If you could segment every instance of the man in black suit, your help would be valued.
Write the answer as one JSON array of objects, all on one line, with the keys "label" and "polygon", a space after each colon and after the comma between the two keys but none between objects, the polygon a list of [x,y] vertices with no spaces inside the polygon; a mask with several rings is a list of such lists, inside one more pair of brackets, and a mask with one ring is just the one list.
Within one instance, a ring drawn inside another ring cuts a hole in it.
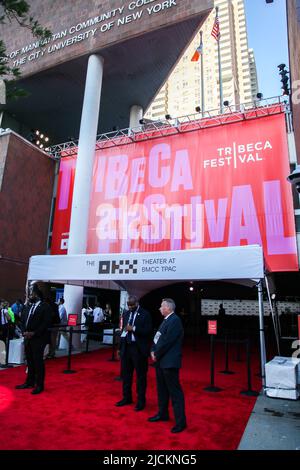
[{"label": "man in black suit", "polygon": [[118,406],[123,406],[132,403],[132,390],[133,372],[136,371],[137,385],[137,403],[134,411],[140,411],[145,408],[146,400],[147,373],[148,369],[148,357],[150,353],[150,339],[152,331],[152,321],[149,312],[140,307],[136,296],[130,295],[127,302],[128,310],[123,313],[122,322],[122,333],[120,339],[120,351],[121,365],[123,384],[123,398],[115,404]]},{"label": "man in black suit", "polygon": [[169,414],[168,410],[169,400],[171,398],[176,424],[170,431],[176,433],[183,431],[186,427],[186,422],[184,396],[179,380],[179,370],[181,366],[182,351],[183,329],[182,323],[179,317],[174,313],[175,309],[175,302],[171,299],[163,299],[160,309],[164,319],[157,332],[154,338],[154,342],[151,351],[151,356],[156,366],[156,373],[158,400],[159,411],[156,415],[147,419],[151,422],[164,421],[169,420]]},{"label": "man in black suit", "polygon": [[43,301],[43,295],[39,288],[35,285],[32,286],[29,298],[30,303],[27,305],[22,318],[22,328],[24,339],[25,352],[28,369],[27,377],[25,383],[16,386],[17,389],[22,389],[33,388],[31,393],[35,395],[41,393],[44,389],[45,368],[44,363],[44,349],[49,340],[49,332],[48,330],[51,326],[51,309],[49,305]]}]

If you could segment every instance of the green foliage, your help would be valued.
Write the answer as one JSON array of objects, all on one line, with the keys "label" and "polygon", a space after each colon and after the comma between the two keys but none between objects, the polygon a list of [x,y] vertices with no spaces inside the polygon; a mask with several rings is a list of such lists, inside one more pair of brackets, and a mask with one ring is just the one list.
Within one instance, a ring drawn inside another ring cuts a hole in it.
[{"label": "green foliage", "polygon": [[[52,32],[48,29],[42,27],[34,17],[29,15],[30,6],[26,0],[0,0],[0,24],[7,24],[16,22],[21,27],[31,30],[32,35],[40,40],[44,40],[51,37]],[[24,96],[25,92],[16,87],[15,82],[21,75],[18,67],[11,67],[8,62],[8,58],[6,52],[6,46],[3,39],[0,38],[0,79],[3,78],[6,83],[9,84],[9,90],[7,94],[7,98]]]}]

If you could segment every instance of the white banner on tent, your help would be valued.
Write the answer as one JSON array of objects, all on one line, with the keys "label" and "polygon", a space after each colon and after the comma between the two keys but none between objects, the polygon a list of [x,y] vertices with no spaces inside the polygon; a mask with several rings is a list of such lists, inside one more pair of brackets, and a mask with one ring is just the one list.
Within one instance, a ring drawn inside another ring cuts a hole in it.
[{"label": "white banner on tent", "polygon": [[77,255],[33,256],[30,260],[28,279],[45,281],[80,280],[175,280],[189,280],[246,279],[258,279],[263,277],[263,255],[261,246],[246,246],[175,251],[117,254],[97,254]]}]

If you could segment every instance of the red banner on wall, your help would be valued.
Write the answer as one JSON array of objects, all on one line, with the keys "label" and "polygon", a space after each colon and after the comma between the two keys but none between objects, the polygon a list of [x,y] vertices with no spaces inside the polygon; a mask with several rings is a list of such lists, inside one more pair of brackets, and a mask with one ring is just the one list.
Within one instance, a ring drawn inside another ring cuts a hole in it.
[{"label": "red banner on wall", "polygon": [[[87,253],[109,253],[177,250],[257,244],[263,246],[266,266],[270,271],[290,271],[298,269],[295,229],[291,188],[285,177],[290,173],[289,166],[285,119],[283,113],[251,120],[128,144],[117,147],[104,148],[96,152],[92,184],[90,205]],[[52,254],[66,254],[76,157],[64,157],[61,161],[53,235]]]}]

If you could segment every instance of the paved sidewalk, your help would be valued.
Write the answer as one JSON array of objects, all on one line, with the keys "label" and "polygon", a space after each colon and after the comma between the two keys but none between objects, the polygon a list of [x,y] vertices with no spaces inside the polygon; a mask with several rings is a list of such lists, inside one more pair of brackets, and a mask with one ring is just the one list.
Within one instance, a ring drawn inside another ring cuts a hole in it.
[{"label": "paved sidewalk", "polygon": [[260,395],[257,400],[246,427],[245,431],[238,448],[240,450],[300,450],[300,400],[288,400],[284,399],[270,398],[264,395]]}]

